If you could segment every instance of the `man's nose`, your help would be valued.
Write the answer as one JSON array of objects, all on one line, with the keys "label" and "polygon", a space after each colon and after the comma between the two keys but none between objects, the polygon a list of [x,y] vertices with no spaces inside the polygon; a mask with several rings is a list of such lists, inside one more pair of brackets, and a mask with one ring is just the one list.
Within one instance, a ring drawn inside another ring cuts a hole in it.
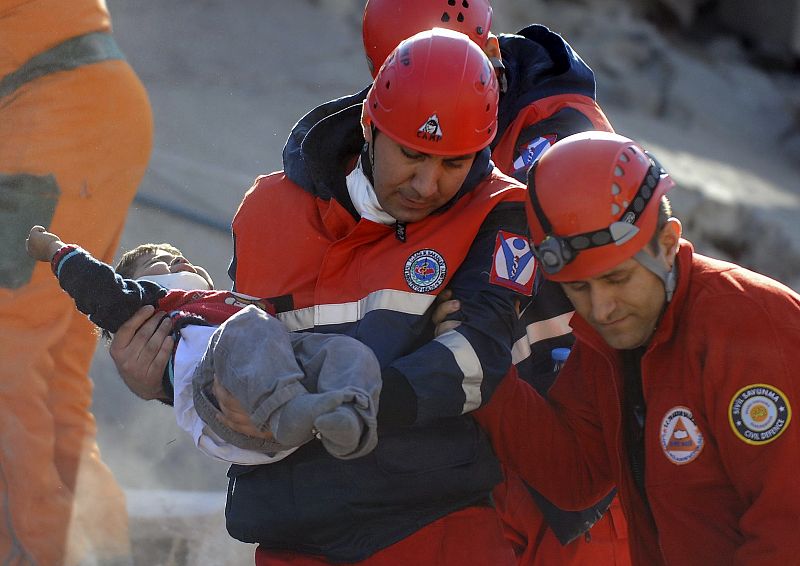
[{"label": "man's nose", "polygon": [[590,296],[591,302],[592,316],[594,320],[600,323],[605,323],[613,321],[613,315],[616,309],[616,296],[612,289],[602,285],[592,286]]},{"label": "man's nose", "polygon": [[415,170],[414,175],[411,182],[411,186],[420,198],[429,198],[438,192],[438,182],[440,174],[440,167],[431,160],[424,160]]}]

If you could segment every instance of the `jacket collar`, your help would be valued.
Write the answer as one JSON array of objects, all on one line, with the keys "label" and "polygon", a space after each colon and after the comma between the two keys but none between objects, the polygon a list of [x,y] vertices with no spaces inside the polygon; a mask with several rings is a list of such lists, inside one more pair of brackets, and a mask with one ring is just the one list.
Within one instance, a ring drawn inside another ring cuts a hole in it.
[{"label": "jacket collar", "polygon": [[354,106],[360,107],[368,92],[369,85],[359,92],[327,102],[315,108],[302,117],[293,127],[288,138],[283,150],[283,169],[289,179],[310,192],[314,192],[314,179],[306,161],[302,149],[302,145],[310,130],[325,119]]}]

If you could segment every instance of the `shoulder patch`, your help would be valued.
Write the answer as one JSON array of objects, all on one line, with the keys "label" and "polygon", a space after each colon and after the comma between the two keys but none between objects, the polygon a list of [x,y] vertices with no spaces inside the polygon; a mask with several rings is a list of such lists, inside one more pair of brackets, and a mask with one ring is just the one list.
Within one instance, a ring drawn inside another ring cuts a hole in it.
[{"label": "shoulder patch", "polygon": [[497,235],[490,279],[490,283],[505,287],[526,295],[531,295],[536,267],[536,263],[527,237],[500,230]]},{"label": "shoulder patch", "polygon": [[695,421],[691,410],[684,406],[676,406],[669,410],[662,419],[660,430],[660,442],[663,452],[669,461],[677,465],[687,464],[696,459],[702,451],[704,446],[704,438]]},{"label": "shoulder patch", "polygon": [[405,279],[409,287],[413,290],[420,293],[426,293],[432,291],[440,286],[446,277],[447,269],[445,261],[441,254],[431,249],[423,249],[412,254],[405,263],[404,272]]},{"label": "shoulder patch", "polygon": [[772,385],[764,384],[751,384],[739,390],[731,400],[729,408],[729,421],[734,434],[741,440],[748,444],[755,445],[761,445],[769,443],[778,438],[787,428],[791,419],[791,408],[787,396],[780,390]]},{"label": "shoulder patch", "polygon": [[515,149],[518,155],[515,159],[513,165],[514,172],[529,168],[539,157],[557,141],[557,134],[548,134],[543,136],[539,136],[527,142],[522,144]]}]

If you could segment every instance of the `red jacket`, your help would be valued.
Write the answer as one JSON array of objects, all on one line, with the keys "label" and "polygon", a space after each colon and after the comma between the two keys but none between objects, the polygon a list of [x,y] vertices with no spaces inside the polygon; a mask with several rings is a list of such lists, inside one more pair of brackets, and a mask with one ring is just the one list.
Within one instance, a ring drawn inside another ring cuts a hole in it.
[{"label": "red jacket", "polygon": [[[561,94],[534,101],[521,110],[499,139],[493,145],[492,158],[499,169],[524,182],[528,167],[532,162],[531,157],[526,159],[520,154],[527,149],[526,145],[540,139],[548,148],[558,140],[577,132],[591,129],[601,131],[613,132],[613,129],[597,103],[592,97],[575,94]],[[569,112],[571,120],[565,128],[565,117],[558,121],[546,121],[562,113]],[[545,147],[534,155],[540,156]],[[586,122],[578,122],[578,116]]]},{"label": "red jacket", "polygon": [[[633,481],[624,444],[621,420],[622,381],[620,357],[577,314],[572,322],[577,340],[572,355],[549,394],[551,406],[520,380],[508,378],[496,392],[491,403],[475,415],[489,432],[498,455],[538,489],[564,507],[578,508],[605,494],[613,482],[618,486],[628,523],[633,562],[640,565],[794,564],[800,555],[800,541],[795,533],[800,522],[800,428],[791,422],[792,405],[800,398],[800,383],[795,376],[800,363],[800,296],[777,282],[734,265],[695,255],[689,242],[682,242],[678,257],[679,285],[641,361],[643,389],[647,409],[645,424],[645,487],[652,518]],[[521,436],[518,430],[535,431]]]}]

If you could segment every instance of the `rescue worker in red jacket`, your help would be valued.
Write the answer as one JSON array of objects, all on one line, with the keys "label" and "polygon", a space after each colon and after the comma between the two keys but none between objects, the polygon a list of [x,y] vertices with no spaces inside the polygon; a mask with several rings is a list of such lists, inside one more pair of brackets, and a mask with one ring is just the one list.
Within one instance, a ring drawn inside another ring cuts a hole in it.
[{"label": "rescue worker in red jacket", "polygon": [[97,340],[93,325],[75,309],[46,268],[24,254],[24,242],[31,224],[40,224],[83,243],[100,259],[111,261],[123,229],[127,209],[145,172],[152,145],[152,114],[145,90],[111,35],[111,20],[104,0],[0,0],[0,305],[0,506],[0,563],[9,564],[67,565],[118,560],[119,565],[131,560],[124,493],[100,457],[96,439],[96,423],[90,411],[93,387],[88,375]]},{"label": "rescue worker in red jacket", "polygon": [[[800,296],[780,283],[741,267],[695,254],[690,243],[681,239],[681,223],[672,216],[665,194],[674,184],[667,173],[636,142],[618,135],[598,132],[573,135],[555,144],[530,171],[528,217],[539,265],[549,279],[560,283],[577,311],[572,321],[577,342],[546,402],[525,383],[512,377],[501,384],[490,405],[476,416],[489,432],[499,456],[552,500],[565,507],[581,507],[616,483],[628,522],[633,563],[641,566],[796,564],[800,545],[795,533],[800,517],[800,432],[791,415],[800,391],[795,369],[800,366]],[[537,431],[533,436],[514,435],[519,429]]]},{"label": "rescue worker in red jacket", "polygon": [[[262,466],[232,466],[226,518],[229,532],[241,540],[259,543],[256,564],[516,564],[491,502],[491,491],[503,476],[487,439],[469,413],[486,402],[511,365],[511,348],[516,330],[516,304],[533,286],[533,259],[527,246],[524,186],[492,167],[488,146],[497,131],[498,82],[488,59],[466,35],[442,28],[419,33],[400,44],[384,66],[365,100],[322,119],[307,130],[296,167],[306,170],[301,183],[282,171],[259,178],[245,197],[233,222],[235,254],[229,271],[237,292],[265,297],[275,305],[276,315],[289,329],[348,334],[372,348],[382,367],[382,387],[378,417],[380,436],[377,449],[362,458],[347,461],[331,458],[318,442],[308,443],[280,462]],[[460,328],[434,336],[429,316],[438,293],[449,286],[460,292],[464,317]]]}]

